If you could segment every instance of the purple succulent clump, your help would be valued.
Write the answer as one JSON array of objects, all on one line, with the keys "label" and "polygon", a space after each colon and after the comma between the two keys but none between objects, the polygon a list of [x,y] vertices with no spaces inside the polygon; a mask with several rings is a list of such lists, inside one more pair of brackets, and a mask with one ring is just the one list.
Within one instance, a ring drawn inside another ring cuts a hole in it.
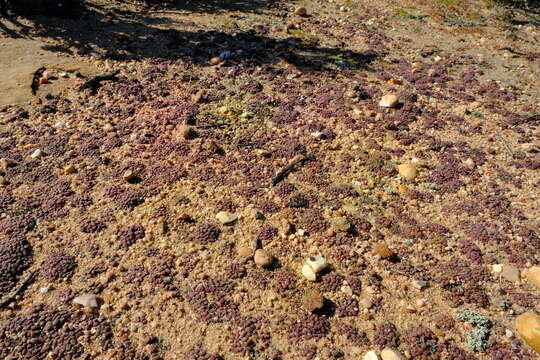
[{"label": "purple succulent clump", "polygon": [[258,234],[257,235],[257,239],[258,239],[262,241],[269,241],[278,235],[278,229],[270,225],[264,225],[260,230]]},{"label": "purple succulent clump", "polygon": [[[70,312],[46,307],[43,305],[38,305],[25,315],[20,315],[5,322],[0,329],[0,358],[6,359],[11,357],[29,359],[44,359],[52,353],[59,358],[66,359],[73,359],[78,358],[84,353],[84,347],[77,341],[83,334],[83,329],[74,321],[74,317]],[[15,336],[17,334],[24,334],[24,337]]]},{"label": "purple succulent clump", "polygon": [[403,336],[403,341],[411,353],[414,359],[425,360],[437,360],[441,358],[441,353],[444,349],[443,345],[439,344],[436,335],[429,329],[425,327],[419,327],[406,331]]},{"label": "purple succulent clump", "polygon": [[117,234],[118,239],[120,243],[120,247],[126,249],[135,244],[137,240],[144,238],[145,234],[145,228],[140,225],[133,225],[124,227],[119,230]]},{"label": "purple succulent clump", "polygon": [[299,216],[299,226],[303,229],[310,233],[316,233],[321,232],[327,229],[329,223],[325,219],[321,211],[314,209],[307,209],[302,212]]},{"label": "purple succulent clump", "polygon": [[105,229],[106,227],[105,223],[95,218],[91,217],[83,220],[80,225],[80,228],[83,233],[94,233],[99,232]]},{"label": "purple succulent clump", "polygon": [[367,337],[366,333],[360,330],[354,326],[344,322],[337,324],[337,334],[345,337],[349,341],[356,346],[365,346],[370,344],[369,338]]},{"label": "purple succulent clump", "polygon": [[373,340],[373,343],[381,350],[386,347],[390,347],[397,348],[400,344],[400,336],[396,327],[393,323],[387,321],[377,327]]},{"label": "purple succulent clump", "polygon": [[32,247],[23,236],[12,237],[14,236],[7,236],[0,240],[0,294],[5,294],[16,284],[17,278],[30,266],[32,255]]},{"label": "purple succulent clump", "polygon": [[292,318],[284,324],[286,330],[296,341],[319,340],[325,337],[330,331],[330,324],[327,318],[323,316],[305,312],[300,312],[297,318]]},{"label": "purple succulent clump", "polygon": [[55,251],[57,252],[50,253],[44,260],[42,264],[42,273],[46,280],[53,282],[58,281],[62,279],[71,277],[74,271],[77,266],[77,263],[74,256],[73,256],[61,251]]},{"label": "purple succulent clump", "polygon": [[190,237],[192,241],[203,244],[207,244],[212,243],[218,240],[220,234],[220,230],[215,226],[211,224],[205,223],[207,224],[201,224],[196,227],[193,231]]}]

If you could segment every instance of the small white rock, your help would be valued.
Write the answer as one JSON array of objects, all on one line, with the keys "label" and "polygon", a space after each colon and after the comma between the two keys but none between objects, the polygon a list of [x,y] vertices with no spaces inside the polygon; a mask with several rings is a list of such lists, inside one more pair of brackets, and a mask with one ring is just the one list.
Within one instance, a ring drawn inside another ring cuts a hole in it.
[{"label": "small white rock", "polygon": [[382,97],[379,103],[379,106],[388,108],[392,108],[398,105],[398,98],[396,95],[392,94],[389,94]]},{"label": "small white rock", "polygon": [[33,159],[36,159],[42,157],[43,155],[43,154],[42,150],[38,149],[37,149],[29,156]]},{"label": "small white rock", "polygon": [[353,294],[353,292],[350,286],[346,285],[342,285],[344,286],[341,286],[341,292],[342,292],[347,295],[352,296]]},{"label": "small white rock", "polygon": [[473,159],[469,158],[467,158],[464,162],[464,163],[467,167],[472,169],[473,168],[474,168],[476,164],[475,163]]},{"label": "small white rock", "polygon": [[50,286],[48,286],[40,288],[40,293],[44,294],[49,292],[50,290]]},{"label": "small white rock", "polygon": [[234,222],[238,219],[238,216],[237,215],[230,212],[225,211],[221,211],[216,214],[216,219],[222,223],[224,225],[230,224]]},{"label": "small white rock", "polygon": [[426,281],[418,280],[413,280],[412,282],[412,286],[417,289],[420,290],[426,287],[427,287],[428,283]]},{"label": "small white rock", "polygon": [[514,333],[510,330],[509,329],[505,329],[505,336],[510,339],[514,337]]},{"label": "small white rock", "polygon": [[374,350],[371,350],[367,352],[364,357],[364,360],[379,360],[379,358]]},{"label": "small white rock", "polygon": [[381,356],[382,360],[405,360],[405,357],[398,351],[394,349],[390,348],[387,347],[381,351]]},{"label": "small white rock", "polygon": [[59,76],[63,78],[67,78],[69,76],[68,73],[64,72],[60,72],[59,75]]},{"label": "small white rock", "polygon": [[317,278],[316,274],[311,266],[307,264],[305,264],[302,268],[302,275],[308,280],[313,282],[317,280]]},{"label": "small white rock", "polygon": [[307,264],[312,268],[315,273],[318,273],[326,268],[328,265],[327,261],[324,258],[320,256],[312,256],[307,259]]},{"label": "small white rock", "polygon": [[84,294],[79,296],[78,296],[73,299],[73,303],[81,305],[85,307],[93,308],[97,308],[98,304],[96,295],[92,294]]},{"label": "small white rock", "polygon": [[501,273],[502,271],[502,264],[495,264],[493,265],[492,266],[492,271],[497,274]]}]

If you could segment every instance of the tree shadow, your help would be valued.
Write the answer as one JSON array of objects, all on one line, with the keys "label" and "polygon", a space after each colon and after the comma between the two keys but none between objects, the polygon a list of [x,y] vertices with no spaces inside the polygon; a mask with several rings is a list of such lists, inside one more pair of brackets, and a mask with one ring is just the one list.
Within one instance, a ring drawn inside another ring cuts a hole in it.
[{"label": "tree shadow", "polygon": [[[211,58],[220,56],[230,64],[241,63],[250,63],[257,65],[285,61],[296,66],[303,71],[318,70],[339,70],[363,67],[376,59],[378,55],[373,51],[360,52],[321,46],[315,40],[290,36],[286,39],[270,37],[266,29],[232,32],[218,30],[196,31],[178,30],[184,28],[188,28],[194,24],[184,24],[180,21],[145,12],[135,12],[117,8],[104,8],[92,3],[85,3],[82,14],[76,18],[63,18],[47,17],[38,15],[31,18],[40,27],[31,34],[35,38],[52,39],[60,45],[44,45],[45,50],[67,54],[92,55],[98,58],[122,61],[147,59],[180,60],[206,65]],[[212,1],[194,1],[199,5],[168,5],[166,9],[186,8],[191,6],[190,11],[200,11],[216,12],[231,6],[247,11],[252,11],[263,8],[263,1],[247,2],[240,0],[230,2],[218,0]]]}]

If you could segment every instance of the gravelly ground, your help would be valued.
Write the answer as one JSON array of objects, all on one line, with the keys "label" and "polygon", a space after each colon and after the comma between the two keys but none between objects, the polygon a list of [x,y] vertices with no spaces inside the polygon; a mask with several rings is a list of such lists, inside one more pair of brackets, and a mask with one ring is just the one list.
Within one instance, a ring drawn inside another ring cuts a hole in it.
[{"label": "gravelly ground", "polygon": [[[412,359],[535,359],[535,352],[521,340],[513,324],[517,315],[538,309],[539,290],[524,278],[528,268],[538,264],[540,240],[539,159],[539,94],[539,28],[518,17],[510,23],[506,11],[480,1],[266,2],[214,2],[141,9],[133,4],[93,0],[79,20],[44,18],[3,23],[5,47],[16,34],[83,65],[82,76],[119,70],[118,81],[105,81],[96,91],[78,88],[85,80],[66,67],[46,69],[57,77],[38,87],[33,105],[8,105],[0,109],[0,299],[6,299],[34,274],[19,296],[0,310],[0,359],[360,359],[368,351],[392,347]],[[466,338],[473,329],[464,310],[485,316],[491,325],[484,342],[473,349]],[[322,255],[330,265],[312,282],[305,280],[300,269],[311,255]],[[259,246],[275,258],[271,267],[262,268],[237,253]],[[74,297],[95,293],[100,306],[92,310],[73,303]],[[273,184],[273,179],[291,160],[311,155]],[[233,224],[224,226],[214,216],[222,210],[239,216]],[[395,93],[400,101],[396,108],[379,107],[380,98]],[[408,180],[398,173],[399,164],[412,164],[418,175]],[[307,16],[294,15],[297,6],[306,6]],[[221,56],[224,60],[213,66],[210,59]]]}]

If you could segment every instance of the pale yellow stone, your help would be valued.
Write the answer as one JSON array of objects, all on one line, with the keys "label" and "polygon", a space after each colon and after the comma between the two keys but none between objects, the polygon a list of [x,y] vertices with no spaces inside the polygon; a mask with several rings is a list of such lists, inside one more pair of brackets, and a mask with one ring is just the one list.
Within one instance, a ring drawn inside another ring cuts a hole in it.
[{"label": "pale yellow stone", "polygon": [[382,97],[379,103],[379,106],[388,108],[392,108],[397,106],[399,101],[397,96],[393,94],[389,94]]},{"label": "pale yellow stone", "polygon": [[307,264],[305,264],[302,268],[302,275],[308,280],[313,282],[317,280],[317,278],[316,274],[311,266]]},{"label": "pale yellow stone", "polygon": [[307,259],[307,264],[313,269],[314,273],[318,273],[326,268],[328,265],[327,261],[322,257],[320,256],[312,256]]},{"label": "pale yellow stone", "polygon": [[381,351],[381,356],[382,360],[405,360],[405,356],[403,355],[398,351],[394,349],[390,348],[387,347]]},{"label": "pale yellow stone", "polygon": [[417,177],[418,173],[416,166],[412,164],[408,163],[403,163],[405,164],[400,164],[398,167],[398,171],[400,175],[404,178],[408,180],[411,180]]},{"label": "pale yellow stone", "polygon": [[516,318],[516,322],[515,323],[517,332],[518,332],[526,343],[533,348],[536,352],[540,354],[540,316],[537,315],[531,312],[527,312],[522,314]]},{"label": "pale yellow stone", "polygon": [[532,266],[534,267],[529,268],[527,272],[526,277],[529,282],[535,286],[540,289],[540,267],[536,266]]}]

